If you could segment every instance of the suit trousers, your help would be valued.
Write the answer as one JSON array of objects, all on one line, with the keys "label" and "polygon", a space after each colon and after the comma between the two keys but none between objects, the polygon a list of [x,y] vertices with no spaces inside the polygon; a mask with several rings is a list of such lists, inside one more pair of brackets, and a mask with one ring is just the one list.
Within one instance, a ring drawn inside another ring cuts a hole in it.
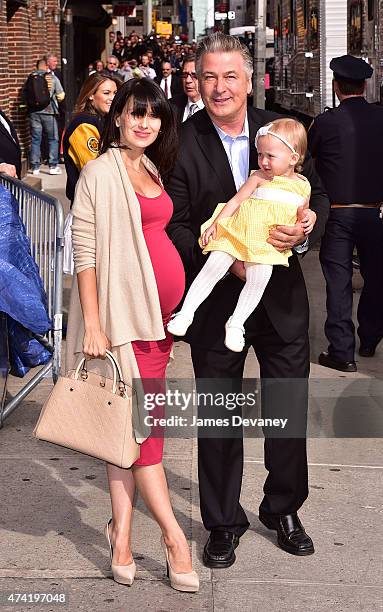
[{"label": "suit trousers", "polygon": [[327,319],[325,325],[325,333],[329,343],[329,352],[334,360],[345,362],[354,361],[355,355],[355,332],[352,316],[353,297],[352,282],[353,270],[352,259],[354,247],[357,247],[360,263],[360,269],[364,284],[360,297],[357,314],[359,326],[358,333],[362,345],[375,347],[383,337],[383,220],[379,218],[379,209],[339,208],[331,211],[321,243],[320,260],[326,282],[327,300]]},{"label": "suit trousers", "polygon": [[[289,416],[291,437],[272,437],[265,430],[264,453],[265,466],[268,472],[264,487],[264,496],[259,508],[266,513],[274,515],[294,513],[301,507],[308,495],[308,476],[305,432],[307,417],[309,361],[309,344],[307,334],[287,343],[278,335],[271,323],[261,302],[246,324],[246,344],[243,352],[235,353],[226,349],[214,350],[192,346],[192,357],[198,392],[206,392],[210,387],[215,392],[220,389],[224,392],[241,392],[245,361],[249,348],[253,346],[260,365],[262,402],[262,417],[272,417]],[[237,429],[232,438],[226,427],[223,437],[219,436],[219,428],[209,434],[199,429],[198,448],[198,461],[201,516],[206,530],[224,529],[241,536],[247,529],[249,524],[246,514],[240,503],[240,498],[243,468],[243,440]],[[209,407],[202,409],[199,405],[199,416],[208,416]],[[234,412],[240,412],[241,408],[237,407]]]}]

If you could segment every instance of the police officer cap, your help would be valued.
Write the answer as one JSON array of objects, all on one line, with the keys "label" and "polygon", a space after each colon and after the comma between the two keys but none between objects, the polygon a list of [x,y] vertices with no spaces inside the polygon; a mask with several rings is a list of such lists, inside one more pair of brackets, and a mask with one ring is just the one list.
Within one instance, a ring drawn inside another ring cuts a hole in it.
[{"label": "police officer cap", "polygon": [[350,81],[363,81],[366,79],[370,78],[373,72],[373,68],[361,58],[357,58],[351,55],[343,55],[343,56],[331,59],[330,68],[334,73],[334,79],[339,81],[343,80]]}]

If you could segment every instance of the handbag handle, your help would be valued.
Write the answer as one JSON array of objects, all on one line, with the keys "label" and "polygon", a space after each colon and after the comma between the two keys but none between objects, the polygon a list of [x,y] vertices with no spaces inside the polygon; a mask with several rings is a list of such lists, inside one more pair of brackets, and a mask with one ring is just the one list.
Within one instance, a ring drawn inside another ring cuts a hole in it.
[{"label": "handbag handle", "polygon": [[[118,376],[119,388],[120,394],[123,394],[125,390],[125,384],[122,378],[122,372],[120,366],[118,362],[112,353],[108,350],[106,350],[106,356],[109,360],[112,366],[113,374],[113,380],[112,393],[115,394],[117,389],[117,374]],[[87,375],[87,371],[85,366],[86,362],[86,358],[84,356],[80,361],[75,371],[74,379],[78,380],[80,374],[80,370],[85,373],[86,377],[81,374],[81,376],[86,379]]]}]

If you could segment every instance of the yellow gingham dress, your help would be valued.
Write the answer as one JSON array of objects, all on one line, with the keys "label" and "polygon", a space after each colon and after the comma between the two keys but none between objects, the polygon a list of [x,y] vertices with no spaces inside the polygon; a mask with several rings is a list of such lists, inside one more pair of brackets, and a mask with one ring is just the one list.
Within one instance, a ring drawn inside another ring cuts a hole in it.
[{"label": "yellow gingham dress", "polygon": [[[304,176],[298,175],[300,179],[294,179],[282,176],[277,176],[258,187],[251,197],[244,201],[232,217],[220,219],[217,223],[217,234],[216,239],[210,241],[207,246],[202,248],[204,255],[211,251],[222,251],[230,254],[240,261],[257,263],[276,264],[288,266],[288,259],[293,252],[289,249],[281,253],[272,246],[266,242],[271,228],[276,225],[292,225],[296,224],[297,208],[304,204],[311,191],[310,183]],[[220,202],[215,210],[212,217],[201,226],[201,234],[210,226],[225,204]]]}]

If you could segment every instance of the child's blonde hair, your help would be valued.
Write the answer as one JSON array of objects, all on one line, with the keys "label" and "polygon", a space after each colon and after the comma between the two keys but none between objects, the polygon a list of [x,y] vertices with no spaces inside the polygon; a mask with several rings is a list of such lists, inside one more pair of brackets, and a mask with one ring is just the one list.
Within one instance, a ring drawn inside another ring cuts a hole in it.
[{"label": "child's blonde hair", "polygon": [[295,168],[298,172],[302,170],[302,166],[307,150],[307,134],[304,125],[299,121],[293,118],[280,118],[282,119],[277,119],[267,124],[270,128],[271,131],[284,137],[291,145],[299,155],[299,158],[295,166]]}]

